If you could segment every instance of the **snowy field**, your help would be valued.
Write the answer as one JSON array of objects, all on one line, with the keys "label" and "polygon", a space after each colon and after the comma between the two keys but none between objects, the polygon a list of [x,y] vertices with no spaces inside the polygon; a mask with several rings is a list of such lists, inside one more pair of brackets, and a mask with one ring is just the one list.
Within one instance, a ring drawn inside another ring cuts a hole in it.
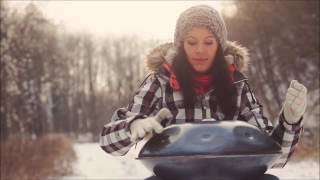
[{"label": "snowy field", "polygon": [[[113,157],[107,154],[100,148],[98,143],[85,143],[83,144],[75,144],[74,147],[78,157],[78,161],[74,165],[75,174],[70,177],[65,177],[65,180],[91,179],[106,180],[126,180],[143,179],[151,175],[148,169],[147,169],[138,161],[133,159],[133,154],[129,152],[129,155],[125,157]],[[306,162],[292,163],[288,163],[285,168],[281,169],[272,169],[267,172],[268,173],[276,175],[282,180],[290,179],[301,180],[319,180],[319,162],[311,161],[304,161]]]}]

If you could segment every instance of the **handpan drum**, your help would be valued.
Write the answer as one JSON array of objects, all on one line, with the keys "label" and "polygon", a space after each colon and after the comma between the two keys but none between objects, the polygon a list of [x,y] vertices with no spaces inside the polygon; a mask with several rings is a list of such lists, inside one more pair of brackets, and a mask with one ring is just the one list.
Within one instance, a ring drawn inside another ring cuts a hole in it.
[{"label": "handpan drum", "polygon": [[184,180],[215,179],[235,180],[244,179],[251,179],[260,176],[265,173],[267,169],[271,167],[274,162],[281,154],[281,146],[264,132],[260,130],[256,127],[248,123],[241,121],[233,121],[214,121],[198,123],[189,123],[172,125],[165,128],[161,134],[156,134],[147,140],[139,147],[137,157],[143,164],[157,176],[164,179]]}]

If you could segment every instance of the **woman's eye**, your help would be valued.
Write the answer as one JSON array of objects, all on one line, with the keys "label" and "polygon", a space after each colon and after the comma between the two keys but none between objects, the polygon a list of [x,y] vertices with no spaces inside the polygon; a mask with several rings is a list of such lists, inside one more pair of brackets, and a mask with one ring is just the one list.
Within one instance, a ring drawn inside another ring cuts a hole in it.
[{"label": "woman's eye", "polygon": [[206,45],[212,45],[214,43],[212,42],[205,42]]},{"label": "woman's eye", "polygon": [[192,45],[190,46],[196,45],[196,42],[187,41],[188,45]]}]

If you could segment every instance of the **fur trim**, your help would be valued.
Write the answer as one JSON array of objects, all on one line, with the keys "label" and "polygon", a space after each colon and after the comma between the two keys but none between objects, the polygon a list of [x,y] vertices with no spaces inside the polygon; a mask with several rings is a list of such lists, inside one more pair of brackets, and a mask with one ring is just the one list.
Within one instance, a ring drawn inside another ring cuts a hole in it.
[{"label": "fur trim", "polygon": [[248,70],[248,66],[250,61],[248,49],[235,42],[228,41],[227,44],[224,54],[225,54],[226,60],[231,58],[230,57],[230,56],[233,57],[233,62],[232,59],[230,63],[230,60],[229,60],[229,64],[235,64],[236,68],[242,73],[247,71]]},{"label": "fur trim", "polygon": [[[170,64],[172,64],[173,59],[177,53],[177,51],[173,45],[173,43],[164,43],[166,44],[162,44],[155,48],[148,54],[146,58],[145,65],[147,70],[152,72],[159,71],[163,63],[166,62]],[[230,64],[235,64],[236,68],[242,73],[246,72],[248,67],[249,61],[249,54],[247,48],[244,47],[235,42],[232,42],[228,41],[226,47],[224,54],[225,52],[225,57],[226,61]]]},{"label": "fur trim", "polygon": [[173,51],[168,49],[173,49],[173,43],[164,43],[166,44],[162,44],[152,50],[147,56],[145,62],[145,66],[147,70],[152,72],[157,71],[158,71],[164,62],[168,62],[171,64],[172,61],[174,57],[174,55],[170,56],[170,52]]}]

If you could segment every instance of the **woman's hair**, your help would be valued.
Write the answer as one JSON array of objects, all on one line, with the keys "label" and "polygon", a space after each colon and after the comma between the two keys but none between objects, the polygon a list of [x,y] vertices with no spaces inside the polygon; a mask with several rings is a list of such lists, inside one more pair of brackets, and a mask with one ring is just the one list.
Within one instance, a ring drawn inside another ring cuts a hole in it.
[{"label": "woman's hair", "polygon": [[[221,47],[219,43],[217,50],[216,55],[211,68],[209,70],[209,74],[211,74],[211,77],[214,84],[214,89],[217,99],[217,103],[220,108],[224,114],[226,118],[232,118],[235,112],[236,107],[235,98],[234,98],[236,90],[234,85],[233,85],[229,74],[227,62],[225,61],[223,52]],[[185,108],[194,108],[196,98],[196,94],[193,88],[192,75],[192,67],[187,60],[186,54],[182,46],[181,46],[177,55],[174,59],[172,66],[175,73],[176,73],[177,79],[179,81],[184,98],[184,102]]]}]

